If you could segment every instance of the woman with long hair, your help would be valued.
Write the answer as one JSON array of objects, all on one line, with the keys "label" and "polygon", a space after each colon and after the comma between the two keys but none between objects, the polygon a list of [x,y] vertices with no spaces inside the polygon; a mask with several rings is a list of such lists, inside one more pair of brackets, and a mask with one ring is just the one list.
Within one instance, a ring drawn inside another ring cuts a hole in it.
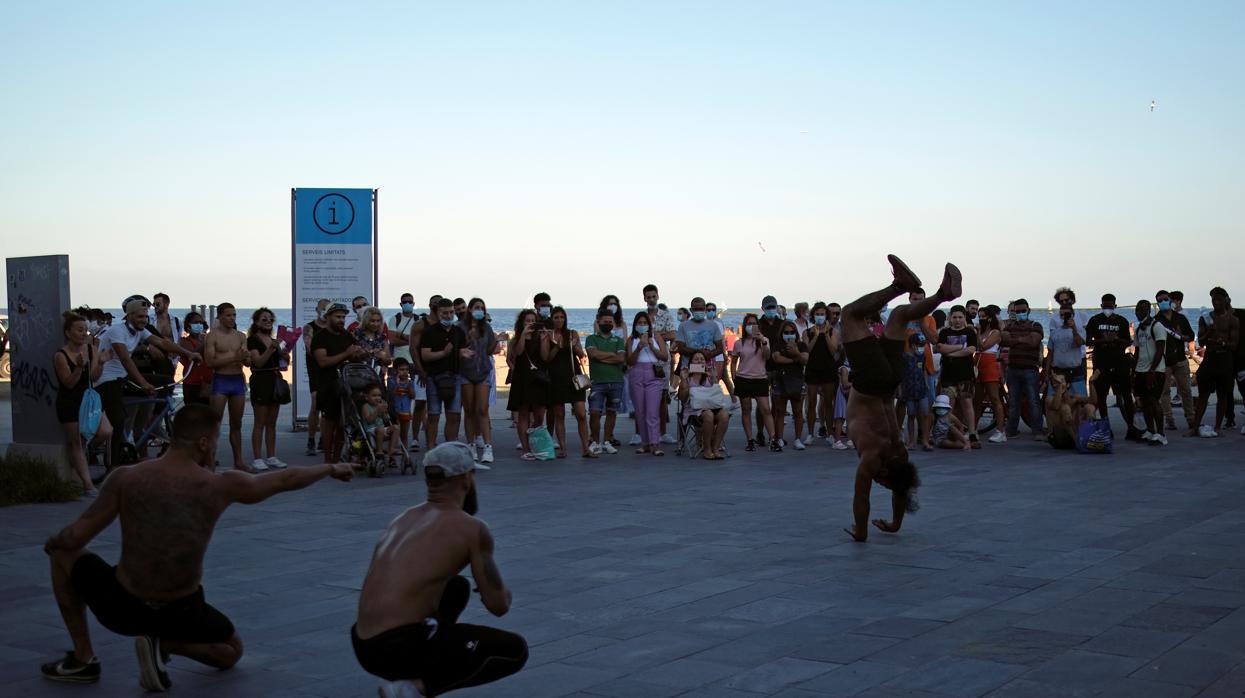
[{"label": "woman with long hair", "polygon": [[731,398],[723,392],[717,373],[709,364],[704,352],[698,350],[692,353],[681,372],[678,390],[678,399],[700,418],[700,432],[703,457],[707,460],[723,460],[722,445],[729,423]]},{"label": "woman with long hair", "polygon": [[[828,316],[829,310],[825,303],[819,301],[814,305],[810,316],[811,320],[803,336],[805,344],[808,348],[808,358],[805,368],[805,375],[807,403],[807,422],[808,434],[804,441],[805,445],[811,443],[817,432],[818,417],[833,413],[838,379],[836,356],[838,350],[836,338]],[[829,432],[830,425],[823,423],[823,427]],[[832,444],[833,440],[827,435],[827,443]],[[819,398],[823,409],[817,409]]]},{"label": "woman with long hair", "polygon": [[784,431],[788,402],[790,406],[794,429],[793,447],[797,450],[804,450],[805,446],[802,437],[804,422],[803,396],[805,387],[804,368],[809,356],[809,349],[799,338],[799,332],[795,322],[786,319],[780,328],[782,344],[772,355],[777,368],[771,389],[773,404],[773,414],[776,420],[774,438],[778,440],[779,446],[785,446]]},{"label": "woman with long hair", "polygon": [[[85,317],[70,311],[62,314],[62,328],[65,344],[54,354],[53,365],[58,384],[55,406],[58,420],[62,427],[71,464],[82,485],[85,497],[94,498],[99,494],[91,479],[81,437],[79,416],[83,395],[102,371],[103,362],[99,353],[94,350]],[[105,442],[111,438],[111,427],[106,415],[101,414],[99,424],[92,441]]]},{"label": "woman with long hair", "polygon": [[[759,319],[755,313],[746,313],[743,318],[740,337],[736,342],[731,352],[731,373],[734,377],[735,394],[741,401],[741,417],[747,442],[746,451],[755,451],[757,442],[754,438],[752,412],[754,401],[764,430],[770,434],[775,434],[770,400],[770,383],[765,367],[772,354],[768,340],[759,329]],[[770,445],[771,451],[782,451],[776,436]]]},{"label": "woman with long hair", "polygon": [[542,331],[538,328],[536,311],[524,308],[516,318],[513,337],[508,346],[508,354],[512,362],[511,383],[507,408],[515,414],[518,436],[524,460],[533,461],[537,458],[531,451],[527,430],[543,424],[545,407],[548,403],[548,374],[541,348]]},{"label": "woman with long hair", "polygon": [[583,372],[581,360],[586,358],[586,352],[581,343],[578,333],[568,328],[566,311],[563,307],[557,306],[552,309],[550,320],[551,324],[550,340],[545,348],[545,356],[551,380],[549,390],[548,423],[551,434],[556,438],[559,458],[566,458],[566,405],[571,404],[573,414],[577,421],[583,458],[596,458],[597,454],[589,449],[591,441],[587,423],[585,391],[575,389],[573,384],[574,376]]},{"label": "woman with long hair", "polygon": [[[252,313],[252,321],[247,333],[246,347],[250,355],[250,372],[249,391],[254,417],[251,438],[251,444],[254,458],[252,467],[259,471],[268,468],[283,468],[287,465],[276,456],[276,439],[275,426],[281,406],[274,396],[275,387],[284,363],[288,366],[288,355],[283,342],[275,338],[273,334],[275,315],[270,309],[261,307]],[[267,458],[262,457],[261,442],[267,454]]]},{"label": "woman with long hair", "polygon": [[667,382],[663,362],[669,361],[669,353],[665,343],[658,340],[651,331],[651,325],[648,313],[641,310],[633,319],[631,334],[625,348],[625,357],[631,376],[630,387],[641,444],[635,453],[661,456],[665,454],[660,449],[660,412],[662,408],[662,392]]},{"label": "woman with long hair", "polygon": [[489,411],[489,400],[493,370],[492,357],[497,347],[497,339],[490,323],[486,304],[481,298],[472,298],[469,302],[461,327],[467,338],[467,347],[473,355],[461,362],[460,371],[464,382],[462,386],[462,405],[465,421],[464,425],[467,442],[475,455],[477,446],[483,451],[478,456],[481,463],[491,463],[494,459]]},{"label": "woman with long hair", "polygon": [[979,322],[977,364],[977,407],[975,415],[979,422],[988,401],[992,411],[993,423],[996,433],[988,440],[993,443],[1002,443],[1006,441],[1004,425],[1005,411],[1001,394],[1002,372],[999,358],[1001,335],[1001,329],[998,306],[988,305],[979,309]]}]

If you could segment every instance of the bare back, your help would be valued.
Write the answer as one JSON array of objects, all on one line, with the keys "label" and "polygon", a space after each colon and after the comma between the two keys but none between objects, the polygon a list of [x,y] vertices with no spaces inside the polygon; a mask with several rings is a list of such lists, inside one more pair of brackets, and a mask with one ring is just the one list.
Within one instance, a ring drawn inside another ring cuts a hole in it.
[{"label": "bare back", "polygon": [[481,538],[488,535],[485,524],[459,509],[431,503],[425,503],[407,510],[392,522],[377,545],[360,594],[357,634],[365,639],[398,626],[419,622],[434,615],[448,581],[469,564]]},{"label": "bare back", "polygon": [[869,468],[871,477],[877,474],[877,470],[883,462],[905,450],[904,441],[897,422],[892,399],[865,394],[853,390],[849,397],[846,417],[849,435],[861,456],[861,466]]},{"label": "bare back", "polygon": [[229,501],[219,490],[222,478],[194,464],[172,464],[162,458],[118,471],[111,477],[118,477],[118,510],[122,533],[122,550],[117,579],[132,593],[145,600],[164,601],[180,598],[194,592],[200,585],[203,572],[203,560],[216,523]]}]

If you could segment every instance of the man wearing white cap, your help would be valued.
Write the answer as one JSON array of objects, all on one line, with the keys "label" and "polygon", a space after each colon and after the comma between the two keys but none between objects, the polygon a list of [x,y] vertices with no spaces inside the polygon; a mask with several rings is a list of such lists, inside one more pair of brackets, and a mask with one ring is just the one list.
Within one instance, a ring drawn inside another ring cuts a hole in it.
[{"label": "man wearing white cap", "polygon": [[484,607],[499,618],[510,610],[512,597],[493,559],[494,541],[487,525],[474,517],[477,507],[473,472],[490,468],[475,461],[469,445],[455,441],[432,448],[424,457],[428,501],[403,512],[391,523],[376,548],[360,594],[358,618],[350,633],[358,663],[368,672],[387,681],[380,687],[381,696],[433,696],[458,689],[490,683],[522,670],[529,656],[526,642],[520,635],[487,627],[456,622],[469,600],[472,585],[459,573],[468,563]]}]

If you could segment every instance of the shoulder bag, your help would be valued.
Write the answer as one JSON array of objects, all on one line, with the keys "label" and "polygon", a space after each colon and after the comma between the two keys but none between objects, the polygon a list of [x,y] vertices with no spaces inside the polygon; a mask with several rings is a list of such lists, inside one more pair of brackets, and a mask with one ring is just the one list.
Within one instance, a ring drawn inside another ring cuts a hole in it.
[{"label": "shoulder bag", "polygon": [[578,361],[575,358],[574,346],[569,347],[570,360],[572,364],[572,384],[575,391],[580,392],[587,390],[592,387],[592,382],[591,378],[583,373]]}]

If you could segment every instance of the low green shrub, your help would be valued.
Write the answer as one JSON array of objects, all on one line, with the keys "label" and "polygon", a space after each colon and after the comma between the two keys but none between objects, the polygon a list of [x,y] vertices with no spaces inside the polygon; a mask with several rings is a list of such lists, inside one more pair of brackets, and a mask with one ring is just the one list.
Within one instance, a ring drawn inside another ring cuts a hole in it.
[{"label": "low green shrub", "polygon": [[78,499],[83,492],[80,483],[63,480],[57,476],[55,464],[42,459],[26,456],[16,456],[6,457],[0,456],[0,507],[20,504],[66,502]]}]

